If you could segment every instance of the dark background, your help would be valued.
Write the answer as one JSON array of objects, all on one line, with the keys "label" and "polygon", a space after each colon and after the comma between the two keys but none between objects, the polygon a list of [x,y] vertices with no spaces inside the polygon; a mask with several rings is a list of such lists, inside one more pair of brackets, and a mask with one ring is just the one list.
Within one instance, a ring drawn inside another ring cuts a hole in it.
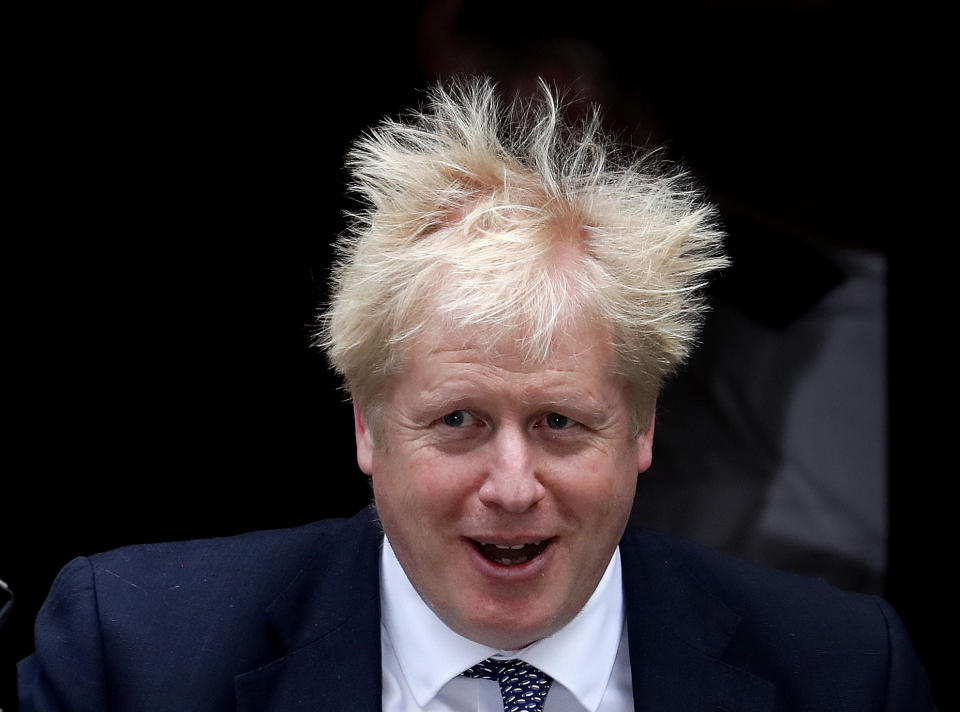
[{"label": "dark background", "polygon": [[918,376],[913,344],[937,322],[918,300],[918,272],[897,216],[911,210],[890,193],[893,156],[907,151],[899,114],[909,81],[887,17],[833,2],[725,2],[599,3],[560,13],[555,3],[444,2],[300,12],[166,9],[24,17],[10,27],[18,37],[6,107],[17,128],[10,133],[7,244],[7,438],[10,449],[0,491],[0,575],[18,595],[14,615],[0,634],[0,707],[12,708],[12,665],[31,650],[31,623],[57,571],[73,557],[130,543],[223,535],[349,514],[367,502],[367,487],[354,462],[351,410],[309,339],[316,307],[323,302],[330,240],[344,226],[343,156],[351,139],[381,116],[418,103],[430,78],[461,73],[491,73],[509,90],[526,92],[538,74],[606,107],[608,127],[635,143],[667,144],[705,183],[729,224],[774,225],[781,242],[752,242],[748,228],[731,235],[731,246],[761,277],[759,302],[786,310],[803,298],[800,278],[763,269],[765,254],[790,254],[795,242],[857,245],[886,254],[890,277],[890,533],[887,596],[903,616],[932,677],[941,707],[948,706],[936,634],[945,619],[945,466],[940,460],[945,427],[930,414],[938,388]]}]

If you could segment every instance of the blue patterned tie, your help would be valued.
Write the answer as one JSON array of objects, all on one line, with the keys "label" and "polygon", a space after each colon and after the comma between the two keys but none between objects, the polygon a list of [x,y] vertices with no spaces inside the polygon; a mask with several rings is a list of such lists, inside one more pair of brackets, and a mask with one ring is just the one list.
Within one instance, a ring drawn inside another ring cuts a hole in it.
[{"label": "blue patterned tie", "polygon": [[519,659],[503,660],[489,658],[461,673],[464,677],[494,680],[498,682],[503,702],[504,712],[520,712],[525,711],[542,712],[544,701],[552,683],[553,679],[535,667]]}]

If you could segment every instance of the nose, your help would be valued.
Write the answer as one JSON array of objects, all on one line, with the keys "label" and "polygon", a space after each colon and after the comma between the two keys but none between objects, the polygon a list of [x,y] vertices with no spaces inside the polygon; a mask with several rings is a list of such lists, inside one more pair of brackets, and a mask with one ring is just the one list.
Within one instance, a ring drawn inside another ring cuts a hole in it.
[{"label": "nose", "polygon": [[486,477],[479,491],[479,498],[486,506],[498,508],[508,513],[521,513],[530,509],[545,496],[546,491],[537,474],[535,452],[523,431],[518,428],[505,427],[500,429],[490,443],[491,448]]}]

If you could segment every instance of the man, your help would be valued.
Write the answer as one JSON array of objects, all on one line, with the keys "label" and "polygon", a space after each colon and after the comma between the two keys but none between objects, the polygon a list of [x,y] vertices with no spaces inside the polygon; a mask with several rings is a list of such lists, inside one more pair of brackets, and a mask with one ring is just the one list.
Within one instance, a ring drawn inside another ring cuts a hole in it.
[{"label": "man", "polygon": [[932,708],[925,678],[896,614],[881,600],[850,595],[792,576],[767,571],[650,533],[626,530],[638,473],[650,466],[657,390],[690,349],[703,308],[700,288],[707,274],[724,264],[712,211],[679,175],[663,173],[648,161],[621,161],[602,141],[595,120],[577,130],[563,126],[549,93],[536,106],[501,109],[489,84],[474,82],[434,91],[427,110],[402,122],[386,121],[358,143],[350,158],[354,184],[368,207],[340,243],[331,305],[324,315],[321,341],[354,400],[358,463],[372,481],[376,507],[347,520],[217,540],[127,548],[72,562],[63,570],[37,620],[37,651],[19,667],[24,710],[591,710],[899,710]]}]

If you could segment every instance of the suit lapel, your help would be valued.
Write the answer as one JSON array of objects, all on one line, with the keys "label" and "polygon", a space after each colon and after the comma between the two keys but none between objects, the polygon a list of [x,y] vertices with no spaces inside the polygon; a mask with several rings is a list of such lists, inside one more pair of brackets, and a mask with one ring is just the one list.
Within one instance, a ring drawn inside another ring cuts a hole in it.
[{"label": "suit lapel", "polygon": [[285,591],[267,610],[274,631],[288,653],[271,664],[236,677],[238,711],[279,712],[349,708],[359,710],[380,709],[381,681],[379,576],[379,554],[382,536],[372,511],[367,509],[318,540],[315,554]]},{"label": "suit lapel", "polygon": [[669,552],[652,535],[629,529],[621,543],[624,585],[635,710],[701,712],[765,712],[772,707],[775,689],[771,683],[722,661],[723,652],[739,624],[740,616],[714,597],[684,568],[675,564]]}]

